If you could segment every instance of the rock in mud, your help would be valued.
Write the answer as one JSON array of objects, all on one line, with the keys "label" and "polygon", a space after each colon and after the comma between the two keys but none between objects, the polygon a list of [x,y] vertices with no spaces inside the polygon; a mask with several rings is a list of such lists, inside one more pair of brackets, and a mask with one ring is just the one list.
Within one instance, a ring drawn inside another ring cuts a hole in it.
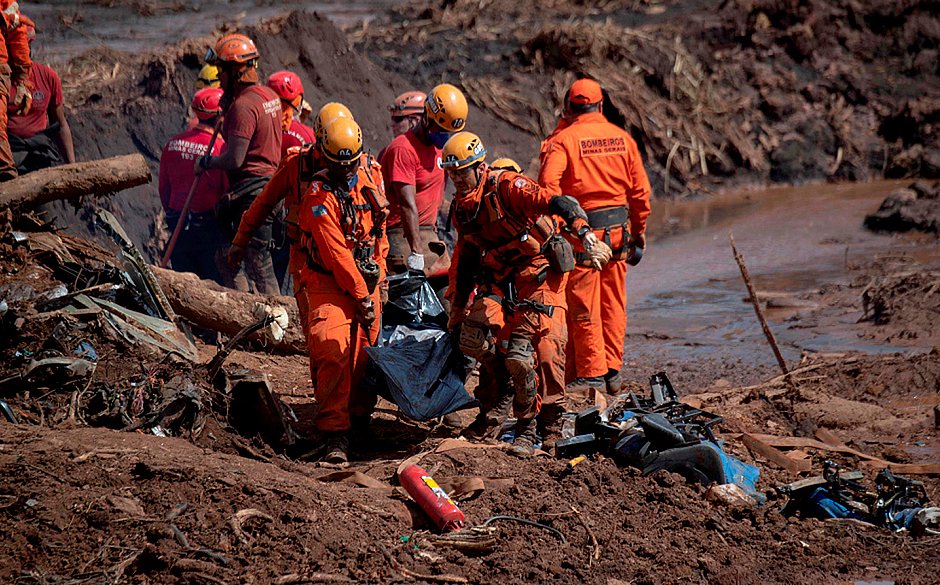
[{"label": "rock in mud", "polygon": [[940,191],[940,183],[929,184],[923,181],[918,181],[906,188],[892,192],[884,201],[877,211],[865,217],[864,226],[874,231],[903,232],[915,230],[940,235],[940,200],[937,195]]}]

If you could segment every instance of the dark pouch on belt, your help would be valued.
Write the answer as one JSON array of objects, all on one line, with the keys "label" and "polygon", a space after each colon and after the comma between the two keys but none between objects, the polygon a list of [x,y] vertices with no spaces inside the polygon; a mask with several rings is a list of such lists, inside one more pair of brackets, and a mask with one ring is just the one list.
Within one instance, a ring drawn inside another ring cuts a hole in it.
[{"label": "dark pouch on belt", "polygon": [[266,183],[270,180],[270,177],[251,177],[240,181],[231,188],[229,192],[225,193],[216,205],[217,213],[222,216],[226,211],[234,206],[244,197],[253,194],[263,188]]},{"label": "dark pouch on belt", "polygon": [[357,261],[357,267],[362,275],[370,295],[374,293],[379,282],[380,274],[380,267],[374,260],[369,259],[367,260]]},{"label": "dark pouch on belt", "polygon": [[575,260],[573,246],[563,237],[557,234],[550,237],[545,243],[543,247],[543,252],[547,259],[552,270],[561,273],[568,273],[575,269]]}]

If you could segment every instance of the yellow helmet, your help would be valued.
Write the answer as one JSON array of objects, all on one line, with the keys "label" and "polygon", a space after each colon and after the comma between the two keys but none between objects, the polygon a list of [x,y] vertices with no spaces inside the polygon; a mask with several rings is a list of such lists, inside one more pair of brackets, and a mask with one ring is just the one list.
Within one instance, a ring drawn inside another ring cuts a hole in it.
[{"label": "yellow helmet", "polygon": [[509,170],[518,173],[522,173],[522,168],[512,158],[498,158],[489,165],[491,169],[502,170]]},{"label": "yellow helmet", "polygon": [[321,140],[321,134],[330,123],[339,118],[347,118],[354,121],[354,117],[348,107],[341,103],[337,102],[330,102],[321,107],[316,117],[313,122],[313,130],[318,140]]},{"label": "yellow helmet", "polygon": [[446,132],[461,132],[465,126],[469,110],[466,99],[462,92],[454,86],[449,84],[440,84],[432,89],[425,101],[425,112],[428,120],[432,121]]},{"label": "yellow helmet", "polygon": [[209,87],[216,88],[220,87],[220,83],[218,76],[219,71],[217,66],[208,64],[203,66],[199,73],[195,86],[197,90]]},{"label": "yellow helmet", "polygon": [[448,139],[442,150],[442,167],[449,170],[461,169],[485,160],[486,152],[484,145],[478,136],[469,132],[459,132]]},{"label": "yellow helmet", "polygon": [[328,124],[322,131],[318,141],[321,151],[328,160],[341,165],[352,165],[358,161],[363,151],[363,145],[361,129],[355,121],[347,117],[339,117]]}]

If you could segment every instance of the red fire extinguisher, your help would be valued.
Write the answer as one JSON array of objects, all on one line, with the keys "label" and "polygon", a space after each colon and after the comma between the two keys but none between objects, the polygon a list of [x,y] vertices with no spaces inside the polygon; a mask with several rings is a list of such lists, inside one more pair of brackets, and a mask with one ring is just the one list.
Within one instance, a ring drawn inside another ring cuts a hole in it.
[{"label": "red fire extinguisher", "polygon": [[399,473],[399,481],[408,493],[437,526],[441,531],[455,531],[463,528],[465,517],[463,513],[456,504],[428,473],[426,470],[416,465],[410,465]]}]

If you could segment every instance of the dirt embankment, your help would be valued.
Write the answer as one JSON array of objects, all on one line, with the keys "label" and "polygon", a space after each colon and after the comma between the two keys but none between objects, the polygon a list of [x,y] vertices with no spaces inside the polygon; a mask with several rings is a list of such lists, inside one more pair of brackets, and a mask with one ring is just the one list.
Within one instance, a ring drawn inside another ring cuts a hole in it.
[{"label": "dirt embankment", "polygon": [[[184,128],[192,91],[207,46],[215,42],[215,36],[193,39],[143,55],[133,55],[100,48],[74,59],[61,70],[78,159],[84,160],[140,151],[150,163],[155,178],[158,173],[160,152],[168,139]],[[376,154],[391,138],[386,107],[399,92],[414,88],[408,82],[372,62],[366,54],[351,48],[345,35],[326,19],[311,13],[296,12],[241,30],[255,40],[261,54],[261,78],[283,68],[296,71],[304,83],[306,99],[316,108],[328,101],[341,101],[349,106],[363,129],[367,149]],[[134,189],[99,204],[115,213],[144,253],[157,258],[165,237],[155,221],[161,214],[155,179],[151,185]],[[470,117],[505,144],[529,139],[516,129],[474,108]],[[61,205],[56,210],[65,216],[71,230],[78,235],[91,236],[86,227],[90,212]]]},{"label": "dirt embankment", "polygon": [[[385,25],[373,23],[351,33],[357,44],[391,69],[415,81],[457,78],[475,103],[541,140],[554,127],[563,92],[575,76],[594,76],[607,88],[612,106],[608,116],[628,128],[641,145],[657,195],[697,192],[714,183],[732,180],[794,182],[816,179],[864,180],[876,176],[936,176],[940,171],[938,52],[940,21],[930,0],[860,2],[809,0],[736,0],[717,4],[688,0],[598,1],[560,2],[553,0],[447,0],[428,2],[422,11],[409,4],[391,15]],[[509,153],[528,162],[534,153],[529,148]]]}]

